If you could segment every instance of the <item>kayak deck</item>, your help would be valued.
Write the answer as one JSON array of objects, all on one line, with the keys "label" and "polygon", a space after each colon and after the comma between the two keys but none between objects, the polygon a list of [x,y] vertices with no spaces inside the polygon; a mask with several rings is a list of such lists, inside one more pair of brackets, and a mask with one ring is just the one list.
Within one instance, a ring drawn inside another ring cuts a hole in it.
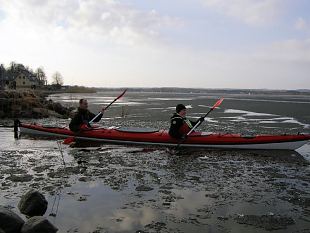
[{"label": "kayak deck", "polygon": [[[71,131],[67,128],[49,127],[45,127],[41,125],[33,124],[22,124],[20,124],[20,133],[39,135],[44,136],[65,138],[69,137],[73,137],[79,140],[88,141],[105,142],[109,143],[132,144],[154,145],[169,146],[176,146],[180,143],[178,140],[171,137],[166,130],[149,129],[139,128],[96,128],[78,133],[78,134]],[[183,147],[208,148],[243,149],[269,149],[294,150],[307,143],[310,138],[310,135],[299,134],[295,135],[266,135],[246,136],[238,134],[227,134],[200,132],[194,132],[183,142],[179,145]]]}]

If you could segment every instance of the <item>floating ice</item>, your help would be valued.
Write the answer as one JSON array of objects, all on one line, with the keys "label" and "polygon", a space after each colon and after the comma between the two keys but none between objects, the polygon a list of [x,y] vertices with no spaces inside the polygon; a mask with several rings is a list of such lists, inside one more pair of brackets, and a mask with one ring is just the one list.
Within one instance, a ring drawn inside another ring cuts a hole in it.
[{"label": "floating ice", "polygon": [[248,111],[236,109],[225,109],[224,113],[235,114],[244,114],[246,116],[277,116],[276,114],[262,113]]}]

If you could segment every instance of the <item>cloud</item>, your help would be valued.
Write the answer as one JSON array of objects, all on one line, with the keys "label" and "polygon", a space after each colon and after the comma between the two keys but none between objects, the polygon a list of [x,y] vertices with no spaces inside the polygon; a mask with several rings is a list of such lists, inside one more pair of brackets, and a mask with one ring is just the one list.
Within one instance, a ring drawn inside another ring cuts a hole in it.
[{"label": "cloud", "polygon": [[112,42],[130,44],[137,43],[141,43],[147,39],[151,39],[160,35],[162,29],[183,25],[179,19],[167,16],[163,16],[154,10],[146,11],[139,11],[128,5],[123,4],[115,0],[77,0],[59,1],[49,0],[45,1],[35,0],[28,0],[22,1],[14,0],[10,1],[0,0],[0,7],[6,15],[6,21],[19,27],[47,32],[68,33],[72,35],[72,37],[81,35],[84,40],[85,36],[90,37],[100,37]]},{"label": "cloud", "polygon": [[284,4],[284,2],[279,0],[229,0],[231,1],[223,0],[201,0],[203,4],[207,7],[211,9],[215,9],[219,13],[234,18],[243,22],[247,24],[256,26],[268,24],[274,20],[278,17]]},{"label": "cloud", "polygon": [[310,22],[307,22],[304,18],[300,17],[295,21],[295,25],[294,26],[296,30],[305,31],[310,31]]},{"label": "cloud", "polygon": [[[195,27],[185,28],[182,32],[183,37],[169,29],[181,26],[183,22],[176,18],[163,15],[154,10],[138,10],[132,5],[127,5],[115,0],[76,0],[56,1],[26,0],[22,1],[12,0],[0,0],[0,11],[2,15],[0,22],[0,45],[1,62],[8,64],[12,61],[20,62],[35,68],[43,65],[49,76],[57,70],[63,75],[66,84],[96,86],[174,86],[187,87],[272,88],[294,88],[309,87],[308,75],[310,71],[310,39],[298,40],[287,40],[283,39],[275,43],[268,41],[256,41],[267,45],[257,48],[257,43],[251,47],[244,49],[236,49],[234,43],[228,35],[225,39],[231,43],[231,50],[215,44],[205,42],[195,44],[189,40],[192,32],[196,33]],[[279,1],[275,0],[266,1],[242,0],[198,0],[204,2],[208,8],[251,25],[262,25],[276,19],[280,11],[274,11]],[[310,25],[302,18],[296,21],[296,26],[301,29]],[[216,35],[211,27],[209,32]]]},{"label": "cloud", "polygon": [[258,58],[265,60],[282,62],[295,63],[310,64],[310,38],[302,40],[293,39],[276,42],[270,45],[263,48],[258,52],[254,55]]}]

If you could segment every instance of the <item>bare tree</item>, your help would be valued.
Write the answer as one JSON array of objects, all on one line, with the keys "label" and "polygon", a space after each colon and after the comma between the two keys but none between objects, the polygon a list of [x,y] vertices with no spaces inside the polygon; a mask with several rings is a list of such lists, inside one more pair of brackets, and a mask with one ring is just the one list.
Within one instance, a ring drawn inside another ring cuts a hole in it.
[{"label": "bare tree", "polygon": [[64,82],[63,83],[63,78],[61,74],[57,71],[58,72],[55,72],[52,76],[52,81],[53,79],[52,84],[54,84],[60,86],[62,86]]},{"label": "bare tree", "polygon": [[47,80],[45,72],[43,68],[44,67],[40,67],[36,70],[35,74],[39,82],[43,85],[47,85]]}]

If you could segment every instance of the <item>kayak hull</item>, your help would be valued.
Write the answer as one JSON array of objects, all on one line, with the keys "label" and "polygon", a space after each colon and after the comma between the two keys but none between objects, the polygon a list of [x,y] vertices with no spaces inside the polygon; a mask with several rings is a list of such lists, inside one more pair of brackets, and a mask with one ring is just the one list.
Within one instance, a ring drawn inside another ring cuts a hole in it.
[{"label": "kayak hull", "polygon": [[[31,124],[20,124],[20,132],[23,134],[40,135],[38,136],[65,138],[72,137],[78,140],[85,141],[89,141],[109,143],[146,145],[175,146],[179,144],[178,140],[171,138],[166,130],[161,130],[148,132],[143,130],[133,131],[125,131],[115,128],[99,128],[86,131],[76,134],[66,128],[49,127],[45,127],[41,125]],[[204,132],[200,133],[195,132],[179,145],[183,147],[204,148],[235,149],[248,149],[279,150],[294,150],[304,145],[310,140],[310,135],[299,134],[297,135],[268,135],[246,136],[238,134],[230,134],[208,133]]]}]

